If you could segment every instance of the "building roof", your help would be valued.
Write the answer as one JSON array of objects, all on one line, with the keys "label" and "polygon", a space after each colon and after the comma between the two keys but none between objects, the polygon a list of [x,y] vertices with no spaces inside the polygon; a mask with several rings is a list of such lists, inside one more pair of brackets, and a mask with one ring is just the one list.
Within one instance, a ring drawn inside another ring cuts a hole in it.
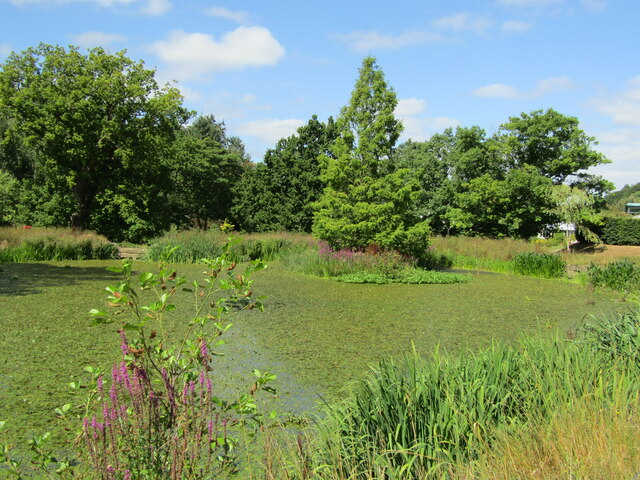
[{"label": "building roof", "polygon": [[625,206],[628,207],[640,207],[640,203],[626,203]]}]

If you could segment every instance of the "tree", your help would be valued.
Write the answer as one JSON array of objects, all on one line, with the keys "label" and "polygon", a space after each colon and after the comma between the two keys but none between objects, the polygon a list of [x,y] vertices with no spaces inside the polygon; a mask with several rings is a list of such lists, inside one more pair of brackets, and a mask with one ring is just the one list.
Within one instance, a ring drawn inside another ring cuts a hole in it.
[{"label": "tree", "polygon": [[523,113],[518,117],[511,117],[508,122],[501,126],[501,131],[497,137],[504,145],[505,149],[506,161],[509,167],[521,167],[525,165],[535,166],[541,174],[553,180],[556,185],[563,183],[568,177],[581,174],[582,181],[593,177],[581,171],[594,166],[611,162],[602,154],[592,149],[597,144],[594,137],[587,136],[585,132],[579,128],[579,122],[577,118],[560,114],[551,108],[544,112],[540,110],[534,111],[529,114]]},{"label": "tree", "polygon": [[277,145],[265,153],[264,162],[257,164],[254,169],[247,171],[236,191],[234,213],[242,228],[249,231],[278,231],[282,230],[310,232],[313,218],[312,203],[318,200],[324,188],[324,184],[320,179],[320,167],[318,159],[321,154],[330,155],[329,149],[336,137],[336,126],[331,116],[326,123],[320,122],[315,115],[306,124],[298,129],[296,134],[278,141]]},{"label": "tree", "polygon": [[179,133],[173,147],[170,158],[172,187],[171,202],[175,223],[179,226],[190,226],[193,222],[198,228],[207,229],[212,221],[230,218],[233,195],[233,189],[240,180],[244,169],[242,157],[237,148],[241,143],[232,146],[227,137],[224,123],[218,123],[213,115],[199,116],[194,122]]},{"label": "tree", "polygon": [[[554,186],[551,192],[551,197],[554,204],[550,210],[554,214],[558,215],[567,227],[570,224],[574,224],[578,233],[582,234],[587,241],[596,243],[600,241],[597,235],[587,227],[588,224],[600,224],[600,218],[594,208],[595,199],[592,195],[578,188],[564,184]],[[565,230],[566,245],[567,251],[570,254],[570,240],[568,228]]]},{"label": "tree", "polygon": [[421,256],[428,246],[429,224],[418,217],[414,207],[421,194],[420,184],[409,169],[397,168],[394,162],[395,145],[402,130],[402,124],[393,116],[397,101],[394,90],[388,87],[381,69],[377,66],[374,58],[368,56],[363,61],[349,104],[343,108],[337,122],[338,136],[330,149],[333,156],[321,155],[321,161],[323,170],[322,177],[327,186],[322,197],[315,205],[313,232],[320,238],[325,240],[335,249],[346,248],[363,249],[372,244],[408,255]]},{"label": "tree", "polygon": [[122,52],[112,55],[99,48],[92,49],[85,56],[75,47],[64,48],[42,44],[20,54],[12,53],[3,64],[0,73],[0,110],[5,118],[16,119],[5,132],[5,137],[17,135],[40,153],[35,168],[43,181],[62,196],[71,198],[70,224],[81,229],[89,225],[102,229],[95,217],[104,217],[104,210],[118,214],[125,206],[128,213],[125,227],[138,219],[141,223],[140,235],[150,235],[162,228],[162,217],[157,213],[161,179],[168,176],[167,168],[157,159],[165,157],[178,129],[189,117],[189,112],[181,106],[182,98],[177,89],[169,87],[160,88],[154,78],[155,72],[145,68],[143,62],[134,62]]}]

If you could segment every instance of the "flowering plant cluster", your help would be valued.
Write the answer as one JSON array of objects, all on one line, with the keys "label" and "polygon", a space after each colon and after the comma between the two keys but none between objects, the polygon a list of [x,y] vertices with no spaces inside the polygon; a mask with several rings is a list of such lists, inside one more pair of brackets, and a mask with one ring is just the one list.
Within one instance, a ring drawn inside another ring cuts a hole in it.
[{"label": "flowering plant cluster", "polygon": [[321,241],[318,244],[318,255],[326,276],[336,276],[361,272],[365,272],[374,273],[382,275],[393,276],[403,270],[412,267],[416,265],[416,259],[401,254],[395,251],[381,249],[375,245],[371,245],[366,249],[361,251],[350,249],[333,250],[327,242]]},{"label": "flowering plant cluster", "polygon": [[[110,375],[96,374],[89,406],[91,413],[83,421],[83,436],[89,461],[102,479],[164,479],[209,478],[221,469],[233,468],[234,428],[240,425],[259,425],[262,417],[258,412],[253,397],[257,390],[275,391],[267,384],[276,377],[268,372],[255,371],[255,383],[243,394],[232,400],[224,400],[216,396],[209,373],[216,350],[224,341],[220,338],[231,325],[228,320],[232,310],[262,308],[260,299],[253,296],[251,275],[266,267],[259,261],[253,262],[240,274],[236,264],[229,259],[229,250],[238,240],[231,240],[223,247],[221,256],[212,260],[202,259],[207,268],[203,278],[190,284],[174,270],[162,265],[157,273],[145,272],[135,276],[129,259],[112,270],[122,274],[124,279],[118,284],[107,288],[110,311],[92,310],[91,314],[97,323],[114,323],[121,318],[120,336],[122,360],[114,365]],[[171,326],[166,314],[176,308],[172,298],[181,291],[193,294],[195,311],[189,322],[186,334],[176,342],[170,334]]]}]

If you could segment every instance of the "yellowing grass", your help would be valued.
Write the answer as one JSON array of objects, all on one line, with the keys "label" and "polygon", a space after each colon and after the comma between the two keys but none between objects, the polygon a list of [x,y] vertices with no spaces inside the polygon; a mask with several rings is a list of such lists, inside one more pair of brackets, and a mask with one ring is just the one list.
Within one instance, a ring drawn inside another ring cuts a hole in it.
[{"label": "yellowing grass", "polygon": [[588,397],[558,412],[548,423],[540,423],[524,428],[522,426],[498,433],[490,451],[485,452],[474,466],[464,466],[454,478],[460,479],[483,478],[498,480],[526,479],[537,480],[565,479],[570,480],[602,479],[633,480],[640,471],[640,416],[637,403],[602,406]]}]

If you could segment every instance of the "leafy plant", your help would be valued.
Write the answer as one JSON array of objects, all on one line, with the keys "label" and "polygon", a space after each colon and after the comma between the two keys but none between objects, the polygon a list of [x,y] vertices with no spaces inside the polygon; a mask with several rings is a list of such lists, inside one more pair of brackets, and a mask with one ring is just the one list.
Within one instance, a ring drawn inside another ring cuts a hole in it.
[{"label": "leafy plant", "polygon": [[590,284],[596,287],[601,286],[607,287],[615,290],[628,291],[640,287],[640,267],[630,260],[626,259],[621,261],[612,262],[604,266],[599,266],[592,263],[587,271]]},{"label": "leafy plant", "polygon": [[364,272],[358,272],[331,277],[336,280],[347,283],[357,283],[388,284],[392,283],[415,284],[441,284],[464,283],[471,281],[471,277],[468,275],[430,271],[414,268],[408,268],[399,272],[393,276],[376,273]]},{"label": "leafy plant", "polygon": [[548,254],[533,252],[524,252],[516,255],[512,260],[514,273],[525,275],[535,276],[545,278],[556,278],[564,276],[566,271],[566,263],[563,258],[555,254]]},{"label": "leafy plant", "polygon": [[[90,415],[84,419],[83,434],[87,455],[93,467],[103,478],[159,479],[207,478],[222,469],[234,469],[235,429],[241,426],[259,425],[262,418],[255,405],[254,395],[257,390],[274,391],[269,384],[276,376],[268,372],[254,371],[255,383],[247,392],[232,400],[225,400],[217,396],[209,373],[216,350],[225,341],[220,338],[231,326],[229,316],[234,310],[262,308],[259,298],[253,297],[251,275],[266,267],[260,262],[254,261],[239,274],[236,263],[229,259],[231,249],[239,240],[233,240],[222,246],[222,255],[213,259],[201,259],[206,267],[203,278],[189,283],[174,270],[162,264],[157,273],[149,272],[134,275],[131,261],[125,260],[122,266],[110,269],[124,276],[120,283],[107,287],[110,313],[95,309],[90,312],[97,324],[123,323],[119,331],[121,341],[122,361],[114,365],[109,379],[98,373],[89,404]],[[176,309],[172,298],[181,291],[193,294],[194,313],[189,321],[189,328],[182,338],[173,339],[169,313]],[[167,251],[165,259],[173,252]]]}]

